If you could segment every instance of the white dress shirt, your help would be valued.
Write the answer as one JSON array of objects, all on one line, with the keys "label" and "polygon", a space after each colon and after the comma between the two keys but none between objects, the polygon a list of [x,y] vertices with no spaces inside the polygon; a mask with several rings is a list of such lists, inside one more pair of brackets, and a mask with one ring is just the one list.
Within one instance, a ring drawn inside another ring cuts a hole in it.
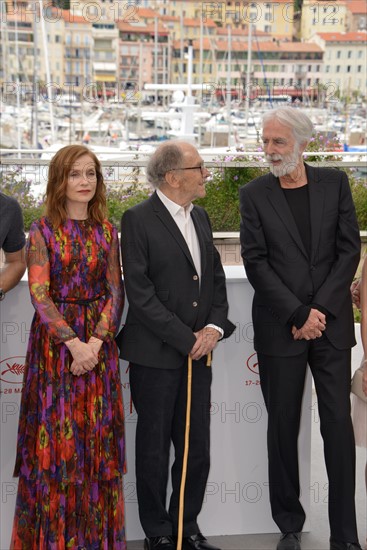
[{"label": "white dress shirt", "polygon": [[182,234],[188,247],[200,281],[201,275],[201,255],[199,242],[193,221],[191,216],[191,212],[193,208],[193,204],[191,203],[185,208],[174,202],[158,189],[157,190],[157,194],[160,199],[171,215]]}]

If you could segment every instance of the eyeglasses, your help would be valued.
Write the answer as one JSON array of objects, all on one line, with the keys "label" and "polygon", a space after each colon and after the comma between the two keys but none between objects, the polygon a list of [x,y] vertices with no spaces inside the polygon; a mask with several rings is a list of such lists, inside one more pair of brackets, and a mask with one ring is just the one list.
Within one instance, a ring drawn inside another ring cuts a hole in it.
[{"label": "eyeglasses", "polygon": [[204,174],[206,169],[204,164],[200,164],[202,165],[191,167],[187,167],[171,169],[170,171],[181,170],[190,170],[199,169],[201,172],[201,174],[204,178]]}]

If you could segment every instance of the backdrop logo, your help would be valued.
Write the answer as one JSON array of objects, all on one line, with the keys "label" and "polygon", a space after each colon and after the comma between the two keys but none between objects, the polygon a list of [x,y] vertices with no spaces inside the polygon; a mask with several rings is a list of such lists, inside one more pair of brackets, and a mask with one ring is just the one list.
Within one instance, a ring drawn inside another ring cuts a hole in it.
[{"label": "backdrop logo", "polygon": [[25,356],[15,356],[2,360],[0,363],[0,380],[6,383],[11,384],[22,384],[23,380],[23,376],[25,369]]},{"label": "backdrop logo", "polygon": [[259,375],[259,370],[258,363],[257,354],[256,352],[249,356],[246,362],[247,368],[252,372],[258,375]]}]

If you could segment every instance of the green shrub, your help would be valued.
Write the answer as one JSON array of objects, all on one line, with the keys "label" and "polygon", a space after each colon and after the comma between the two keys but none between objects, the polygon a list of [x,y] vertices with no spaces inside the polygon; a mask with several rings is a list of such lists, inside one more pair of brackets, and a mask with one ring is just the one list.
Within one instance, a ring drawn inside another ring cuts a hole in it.
[{"label": "green shrub", "polygon": [[353,308],[354,318],[354,322],[356,323],[360,323],[361,321],[361,311],[354,306]]},{"label": "green shrub", "polygon": [[152,191],[149,189],[144,189],[138,188],[134,185],[126,189],[122,188],[118,189],[111,189],[107,188],[108,219],[120,230],[120,223],[122,215],[126,210],[148,198]]},{"label": "green shrub", "polygon": [[26,178],[24,174],[21,166],[19,166],[10,171],[5,171],[0,173],[0,190],[5,194],[11,196],[17,200],[22,209],[25,229],[27,231],[34,220],[40,218],[43,214],[43,200],[34,197],[31,192],[32,180]]},{"label": "green shrub", "polygon": [[357,218],[360,230],[367,231],[367,182],[359,178],[357,179],[354,174],[354,171],[351,170],[347,170],[351,187],[352,194],[357,216]]},{"label": "green shrub", "polygon": [[[258,158],[250,158],[245,155],[234,157],[230,154],[218,160],[217,165],[212,171],[212,176],[206,185],[206,196],[194,202],[205,208],[211,220],[213,231],[238,231],[240,223],[239,200],[238,194],[240,187],[255,178],[265,173],[268,170],[262,166]],[[240,163],[254,160],[259,163],[259,166],[249,167],[241,167]],[[234,162],[239,165],[229,167],[226,165],[230,162]]]}]

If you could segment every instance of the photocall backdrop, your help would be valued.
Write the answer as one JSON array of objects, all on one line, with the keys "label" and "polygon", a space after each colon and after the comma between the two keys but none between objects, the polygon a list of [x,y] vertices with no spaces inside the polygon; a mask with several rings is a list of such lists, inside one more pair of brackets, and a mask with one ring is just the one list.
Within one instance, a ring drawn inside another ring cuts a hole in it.
[{"label": "photocall backdrop", "polygon": [[[266,435],[267,414],[261,393],[256,353],[253,348],[253,334],[251,316],[252,289],[246,278],[242,266],[225,266],[231,319],[238,327],[230,339],[219,343],[214,353],[211,413],[211,467],[203,509],[199,518],[200,527],[207,536],[278,532],[277,528],[271,517],[268,490]],[[19,285],[9,293],[0,305],[1,337],[0,372],[0,403],[1,407],[0,458],[1,492],[0,515],[0,549],[9,549],[9,544],[16,498],[17,482],[12,476],[14,466],[19,408],[26,349],[33,311],[29,295],[28,284],[25,276]],[[128,540],[142,539],[144,535],[139,523],[134,469],[136,413],[131,404],[127,363],[121,361],[121,377],[123,392],[126,428],[127,472],[124,478],[124,491],[126,507],[126,530]],[[311,488],[310,483],[311,423],[317,412],[316,403],[312,402],[311,376],[308,376],[304,396],[302,422],[299,444],[302,502],[307,514],[309,509]],[[304,530],[310,530],[307,522]]]}]

